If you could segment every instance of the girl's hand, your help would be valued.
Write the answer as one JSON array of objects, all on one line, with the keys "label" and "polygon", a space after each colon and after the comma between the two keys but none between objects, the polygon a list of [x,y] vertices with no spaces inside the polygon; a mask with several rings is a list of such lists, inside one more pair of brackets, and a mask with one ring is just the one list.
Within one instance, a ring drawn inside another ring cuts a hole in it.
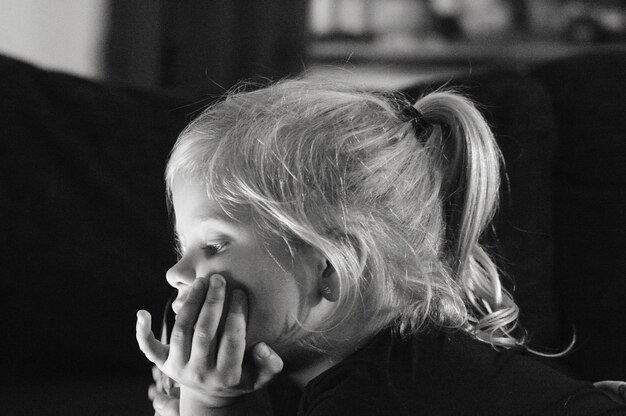
[{"label": "girl's hand", "polygon": [[600,389],[612,399],[617,402],[621,404],[626,404],[626,381],[606,380],[593,383],[595,387]]},{"label": "girl's hand", "polygon": [[246,296],[242,290],[233,290],[229,309],[225,319],[222,337],[217,336],[218,327],[223,310],[225,295],[225,281],[222,276],[212,275],[210,281],[206,277],[196,279],[184,304],[179,311],[172,332],[170,345],[159,342],[151,331],[151,317],[149,313],[142,310],[137,313],[136,337],[140,348],[147,358],[157,366],[159,370],[180,384],[186,393],[185,398],[181,398],[181,414],[183,414],[184,401],[188,399],[209,408],[224,407],[232,404],[241,396],[260,389],[282,370],[282,359],[264,343],[257,344],[251,351],[252,363],[244,362],[247,306]]},{"label": "girl's hand", "polygon": [[152,371],[153,379],[155,383],[150,386],[148,392],[149,399],[151,400],[155,412],[155,416],[179,416],[179,406],[180,388],[176,386],[166,386],[170,380],[156,366],[152,366]]},{"label": "girl's hand", "polygon": [[179,405],[179,398],[162,393],[157,393],[153,399],[153,407],[155,411],[155,416],[180,416]]}]

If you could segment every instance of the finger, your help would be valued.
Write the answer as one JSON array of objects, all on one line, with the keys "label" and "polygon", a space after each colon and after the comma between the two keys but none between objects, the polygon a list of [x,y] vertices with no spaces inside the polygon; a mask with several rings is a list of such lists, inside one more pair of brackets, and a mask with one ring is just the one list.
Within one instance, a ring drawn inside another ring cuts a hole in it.
[{"label": "finger", "polygon": [[149,361],[153,362],[156,366],[161,367],[168,356],[169,348],[157,340],[151,330],[151,316],[147,311],[141,310],[137,312],[136,334],[136,338],[140,349],[145,355]]},{"label": "finger", "polygon": [[266,343],[258,343],[253,350],[253,357],[257,370],[257,375],[253,389],[257,390],[263,387],[267,384],[278,374],[283,370],[283,361]]},{"label": "finger", "polygon": [[153,384],[149,386],[148,392],[148,396],[150,400],[154,400],[157,394],[162,393],[155,384]]},{"label": "finger", "polygon": [[168,342],[167,337],[168,339],[167,330],[168,332],[167,323],[164,318],[163,323],[161,329],[160,341],[164,344],[167,344]]},{"label": "finger", "polygon": [[169,360],[182,368],[188,362],[192,344],[192,338],[195,324],[206,295],[207,285],[207,278],[200,277],[195,279],[188,296],[185,302],[176,316],[176,320],[171,335]]},{"label": "finger", "polygon": [[594,383],[595,386],[600,389],[611,398],[619,403],[626,403],[626,382],[622,381],[610,380],[607,380]]},{"label": "finger", "polygon": [[152,366],[152,373],[153,379],[155,382],[155,386],[157,391],[160,392],[164,392],[164,388],[162,380],[163,380],[163,373],[156,366]]},{"label": "finger", "polygon": [[158,394],[155,398],[152,403],[155,410],[160,416],[179,416],[179,401],[177,398],[173,397],[163,394]]},{"label": "finger", "polygon": [[243,291],[236,289],[232,293],[229,311],[225,321],[223,333],[220,342],[217,356],[216,367],[217,371],[221,374],[223,383],[227,386],[234,386],[238,384],[241,378],[243,358],[245,349],[247,303],[246,297]]},{"label": "finger", "polygon": [[216,348],[216,335],[223,309],[226,283],[223,277],[219,275],[214,275],[210,277],[209,287],[195,327],[192,343],[190,361],[197,362],[202,366],[207,367],[210,363],[210,352]]}]

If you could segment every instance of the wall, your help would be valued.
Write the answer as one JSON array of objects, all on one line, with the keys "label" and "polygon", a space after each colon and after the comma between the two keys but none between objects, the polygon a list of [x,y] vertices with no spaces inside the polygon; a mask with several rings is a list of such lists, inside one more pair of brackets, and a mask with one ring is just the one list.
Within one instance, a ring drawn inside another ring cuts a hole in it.
[{"label": "wall", "polygon": [[0,53],[29,61],[47,68],[69,72],[92,78],[100,78],[102,73],[101,65],[102,43],[107,21],[108,0],[0,0]]}]

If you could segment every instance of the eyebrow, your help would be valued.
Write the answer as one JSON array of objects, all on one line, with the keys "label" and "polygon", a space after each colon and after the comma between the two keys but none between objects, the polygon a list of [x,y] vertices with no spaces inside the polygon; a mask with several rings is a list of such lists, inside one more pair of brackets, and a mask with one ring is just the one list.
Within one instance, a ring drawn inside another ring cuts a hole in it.
[{"label": "eyebrow", "polygon": [[[214,223],[220,228],[231,228],[230,224],[232,224],[232,222],[219,217],[212,216],[208,216],[198,222],[198,226],[204,228],[208,224]],[[175,221],[172,225],[172,229],[175,236],[178,238],[180,234],[177,227]]]},{"label": "eyebrow", "polygon": [[[215,223],[216,228],[226,231],[234,231],[238,223],[236,222],[230,217],[225,214],[221,213],[217,215],[205,215],[200,217],[199,227],[205,228],[207,224]],[[172,225],[172,230],[174,238],[174,243],[177,251],[182,251],[180,234],[174,221]]]}]

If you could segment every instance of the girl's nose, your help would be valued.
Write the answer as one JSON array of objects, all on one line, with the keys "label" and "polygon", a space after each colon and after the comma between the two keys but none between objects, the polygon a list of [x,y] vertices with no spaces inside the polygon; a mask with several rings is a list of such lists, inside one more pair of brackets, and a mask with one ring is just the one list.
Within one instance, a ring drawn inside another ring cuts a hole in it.
[{"label": "girl's nose", "polygon": [[192,284],[195,279],[195,269],[190,265],[188,260],[183,257],[166,272],[166,278],[169,284],[174,288],[179,289],[183,286],[187,286]]}]

